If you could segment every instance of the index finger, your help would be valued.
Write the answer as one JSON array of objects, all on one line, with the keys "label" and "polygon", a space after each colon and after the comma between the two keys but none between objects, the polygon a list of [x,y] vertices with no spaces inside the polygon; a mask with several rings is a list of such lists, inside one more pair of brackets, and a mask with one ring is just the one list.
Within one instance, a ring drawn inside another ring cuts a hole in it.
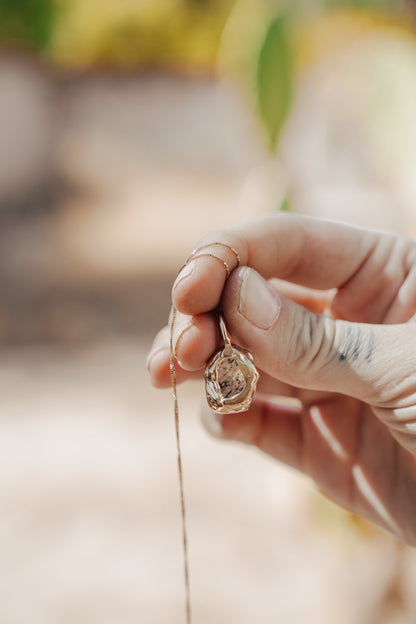
[{"label": "index finger", "polygon": [[[235,249],[239,254],[242,265],[250,266],[267,278],[275,277],[311,288],[323,290],[341,287],[356,274],[375,250],[383,237],[395,238],[393,235],[311,217],[279,213],[242,223],[225,229],[211,232],[202,238],[198,244],[222,243]],[[180,273],[173,287],[173,303],[178,310],[185,314],[195,315],[214,309],[219,305],[227,274],[222,262],[215,258],[196,254]],[[229,248],[216,245],[214,254],[235,269],[235,258]]]}]

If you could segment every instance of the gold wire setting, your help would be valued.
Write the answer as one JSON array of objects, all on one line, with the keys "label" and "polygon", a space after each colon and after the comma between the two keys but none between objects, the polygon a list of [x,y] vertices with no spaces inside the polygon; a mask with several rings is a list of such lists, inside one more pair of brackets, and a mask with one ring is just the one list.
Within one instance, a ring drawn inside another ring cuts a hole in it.
[{"label": "gold wire setting", "polygon": [[219,312],[218,316],[220,332],[225,346],[215,353],[207,364],[205,371],[205,382],[206,398],[210,409],[217,413],[236,413],[248,411],[255,393],[257,382],[259,378],[259,374],[254,364],[252,355],[246,350],[232,344],[222,315]]}]

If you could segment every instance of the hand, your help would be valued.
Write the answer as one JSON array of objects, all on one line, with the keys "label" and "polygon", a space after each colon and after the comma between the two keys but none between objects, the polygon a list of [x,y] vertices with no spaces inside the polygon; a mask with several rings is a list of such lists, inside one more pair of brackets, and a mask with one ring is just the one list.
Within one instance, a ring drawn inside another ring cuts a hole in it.
[{"label": "hand", "polygon": [[[221,303],[226,324],[234,342],[250,351],[261,374],[257,395],[248,412],[220,417],[210,413],[204,415],[210,429],[216,428],[217,436],[254,445],[274,457],[310,475],[322,491],[338,503],[380,525],[411,544],[416,544],[416,368],[416,243],[403,237],[295,215],[275,214],[206,235],[199,243],[224,242],[238,250],[242,262],[227,281],[224,265],[215,258],[197,257],[184,268],[174,284],[173,302],[178,311],[174,340],[179,382],[202,373],[206,362],[217,347],[219,339],[216,321],[211,312]],[[157,337],[149,355],[148,366],[154,384],[161,387],[169,385],[169,334],[166,327]],[[234,269],[237,261],[229,248],[216,246],[214,251]],[[277,395],[294,397],[299,400],[298,407],[289,407],[270,398]]]}]

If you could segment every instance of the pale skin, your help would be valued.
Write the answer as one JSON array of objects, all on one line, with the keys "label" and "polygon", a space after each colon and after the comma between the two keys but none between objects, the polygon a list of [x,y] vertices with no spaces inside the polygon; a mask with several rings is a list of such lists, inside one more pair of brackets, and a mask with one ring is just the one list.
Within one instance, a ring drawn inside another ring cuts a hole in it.
[{"label": "pale skin", "polygon": [[[206,234],[196,246],[218,241],[230,245],[238,251],[242,262],[238,269],[235,256],[228,247],[216,246],[211,250],[233,269],[228,281],[224,264],[216,258],[196,257],[180,273],[173,287],[173,302],[178,312],[174,333],[174,345],[178,382],[203,374],[206,361],[220,344],[214,311],[221,304],[226,324],[234,342],[251,351],[261,375],[255,399],[247,412],[219,417],[205,408],[203,419],[209,430],[219,437],[253,445],[277,459],[309,475],[324,494],[346,508],[376,523],[410,544],[416,545],[416,243],[402,236],[348,226],[343,224],[287,214],[275,214]],[[159,387],[169,387],[169,330],[165,327],[156,337],[149,355],[148,367],[153,383]],[[285,406],[276,396],[294,397],[299,401],[297,406]]]}]

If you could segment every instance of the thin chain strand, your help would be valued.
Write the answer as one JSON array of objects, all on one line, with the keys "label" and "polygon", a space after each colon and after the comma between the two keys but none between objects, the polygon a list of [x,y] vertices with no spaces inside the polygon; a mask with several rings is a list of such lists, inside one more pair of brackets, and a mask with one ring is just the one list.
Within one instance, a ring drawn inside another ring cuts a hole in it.
[{"label": "thin chain strand", "polygon": [[230,274],[228,266],[223,259],[217,256],[213,253],[200,254],[199,252],[205,249],[215,246],[221,246],[231,251],[234,255],[237,261],[237,266],[240,266],[241,260],[238,251],[233,247],[225,243],[215,242],[205,244],[193,250],[190,255],[186,261],[185,266],[192,260],[202,256],[208,256],[216,258],[222,262],[225,266],[227,270],[227,278]]},{"label": "thin chain strand", "polygon": [[189,561],[186,516],[182,465],[181,456],[179,422],[179,412],[177,394],[176,372],[173,345],[173,333],[176,316],[176,310],[173,306],[172,310],[170,328],[170,363],[171,383],[173,395],[177,453],[177,460],[179,481],[182,527],[183,554],[184,560],[185,601],[186,605],[186,624],[191,624],[192,620],[191,613],[190,586],[189,573]]},{"label": "thin chain strand", "polygon": [[[184,563],[185,596],[186,616],[186,624],[192,624],[190,589],[189,561],[187,529],[183,477],[180,440],[179,415],[179,410],[177,394],[177,386],[175,360],[173,341],[173,335],[176,316],[176,309],[173,305],[171,314],[170,327],[170,366],[171,384],[173,396],[176,439],[177,455],[177,460],[180,494],[183,551]],[[228,278],[230,274],[230,269],[225,260],[211,253],[207,253],[195,255],[199,251],[213,245],[221,245],[231,250],[235,255],[237,262],[237,267],[240,263],[240,258],[238,252],[232,247],[226,244],[220,243],[212,243],[209,245],[205,245],[193,251],[191,255],[186,262],[184,267],[192,260],[202,256],[207,256],[212,257],[220,261],[224,267]]]}]

